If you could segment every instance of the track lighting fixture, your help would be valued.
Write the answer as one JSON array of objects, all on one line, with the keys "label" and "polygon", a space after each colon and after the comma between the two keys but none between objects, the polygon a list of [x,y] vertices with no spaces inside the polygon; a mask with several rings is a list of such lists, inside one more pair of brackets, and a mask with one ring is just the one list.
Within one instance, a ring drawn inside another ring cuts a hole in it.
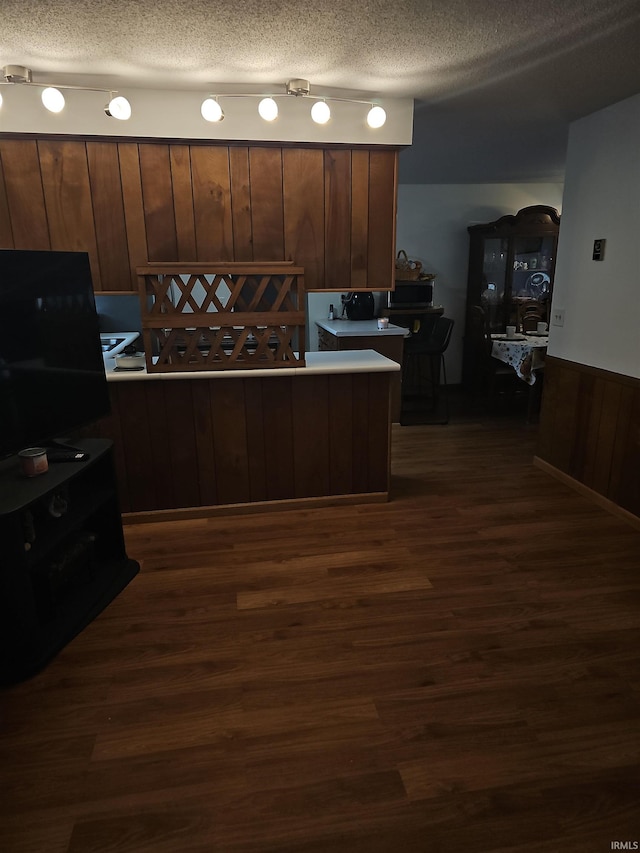
[{"label": "track lighting fixture", "polygon": [[[104,111],[107,116],[123,120],[130,118],[131,114],[131,106],[126,98],[119,96],[112,90],[72,85],[52,85],[48,83],[33,81],[31,69],[16,65],[8,65],[3,67],[1,84],[36,86],[42,88],[41,97],[42,103],[49,112],[60,113],[65,108],[65,98],[61,90],[71,90],[106,93],[110,99]],[[0,107],[2,104],[2,98],[0,94]]]},{"label": "track lighting fixture", "polygon": [[[383,108],[368,101],[348,98],[317,96],[310,94],[310,86],[309,81],[302,79],[291,79],[285,85],[285,92],[280,94],[272,94],[268,96],[241,93],[209,95],[202,104],[201,111],[202,115],[207,121],[216,122],[221,121],[225,116],[218,102],[222,99],[243,98],[258,98],[258,113],[263,120],[271,122],[277,118],[279,112],[276,98],[291,96],[303,98],[311,98],[314,102],[311,111],[311,119],[318,124],[325,124],[331,120],[331,110],[328,101],[334,101],[366,106],[370,107],[366,120],[368,126],[373,129],[381,128],[386,122],[386,113]],[[217,104],[215,109],[209,108],[210,104]]]},{"label": "track lighting fixture", "polygon": [[[381,128],[386,122],[386,113],[384,109],[368,100],[363,100],[330,96],[317,96],[311,94],[309,81],[304,79],[291,79],[285,84],[284,92],[266,95],[246,94],[210,94],[201,103],[201,114],[203,119],[209,122],[221,122],[226,117],[220,101],[224,99],[241,98],[258,99],[257,110],[263,121],[274,122],[279,116],[278,98],[293,98],[309,99],[313,101],[310,113],[312,119],[316,124],[325,125],[332,120],[330,102],[341,102],[358,106],[362,105],[370,107],[366,116],[366,123],[371,129]],[[46,109],[54,113],[60,113],[65,107],[65,97],[62,90],[75,90],[108,94],[109,99],[104,109],[106,116],[122,121],[129,119],[132,114],[131,105],[127,99],[113,90],[80,86],[53,84],[33,81],[31,69],[17,65],[7,65],[2,68],[2,77],[0,85],[17,85],[41,88],[41,100]],[[0,106],[2,106],[2,98],[0,94]]]}]

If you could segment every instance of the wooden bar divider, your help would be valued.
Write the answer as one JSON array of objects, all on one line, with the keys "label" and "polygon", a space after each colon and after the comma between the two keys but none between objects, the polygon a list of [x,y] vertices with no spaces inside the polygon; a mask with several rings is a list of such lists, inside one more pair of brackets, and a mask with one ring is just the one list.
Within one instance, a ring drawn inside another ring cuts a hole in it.
[{"label": "wooden bar divider", "polygon": [[137,267],[147,371],[151,373],[202,370],[221,370],[305,366],[305,341],[304,268],[287,261],[235,262],[220,261],[203,263],[156,263]]}]

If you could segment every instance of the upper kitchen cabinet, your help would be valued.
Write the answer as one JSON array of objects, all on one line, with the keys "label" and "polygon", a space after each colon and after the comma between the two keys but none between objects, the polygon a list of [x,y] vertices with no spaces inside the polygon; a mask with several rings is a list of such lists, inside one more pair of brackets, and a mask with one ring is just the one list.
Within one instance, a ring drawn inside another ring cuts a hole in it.
[{"label": "upper kitchen cabinet", "polygon": [[306,290],[387,290],[393,288],[394,272],[398,148],[364,148],[156,141],[3,136],[0,140],[0,246],[7,248],[88,251],[96,291],[137,290],[136,268],[153,262],[264,261],[290,260],[305,269]]},{"label": "upper kitchen cabinet", "polygon": [[467,296],[467,317],[472,306],[483,306],[490,332],[504,332],[506,324],[521,326],[524,310],[535,307],[542,320],[549,321],[560,217],[553,207],[538,205],[524,208],[514,215],[506,215],[493,222],[469,226],[470,244]]}]

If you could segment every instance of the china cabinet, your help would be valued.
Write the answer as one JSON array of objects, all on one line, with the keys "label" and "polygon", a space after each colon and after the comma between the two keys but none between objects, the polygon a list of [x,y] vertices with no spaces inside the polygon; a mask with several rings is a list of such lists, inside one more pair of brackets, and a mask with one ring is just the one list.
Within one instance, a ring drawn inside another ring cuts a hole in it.
[{"label": "china cabinet", "polygon": [[[473,306],[482,306],[488,332],[504,332],[507,324],[514,324],[520,329],[525,312],[533,311],[541,321],[549,322],[560,218],[557,209],[544,205],[534,205],[522,209],[514,215],[505,215],[492,222],[468,226],[470,238],[467,295],[467,329]],[[474,350],[473,335],[466,334],[463,360],[463,377],[470,374],[477,355]]]}]

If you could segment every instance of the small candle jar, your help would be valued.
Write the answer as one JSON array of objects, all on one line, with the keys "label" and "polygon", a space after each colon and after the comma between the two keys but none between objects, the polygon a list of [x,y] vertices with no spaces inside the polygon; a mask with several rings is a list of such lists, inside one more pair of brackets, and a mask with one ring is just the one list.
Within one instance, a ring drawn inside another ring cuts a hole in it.
[{"label": "small candle jar", "polygon": [[32,477],[48,472],[48,461],[46,449],[39,447],[31,447],[23,450],[18,453],[23,474],[27,477]]},{"label": "small candle jar", "polygon": [[377,325],[377,326],[379,330],[388,329],[389,325],[389,319],[385,317],[378,318]]}]

